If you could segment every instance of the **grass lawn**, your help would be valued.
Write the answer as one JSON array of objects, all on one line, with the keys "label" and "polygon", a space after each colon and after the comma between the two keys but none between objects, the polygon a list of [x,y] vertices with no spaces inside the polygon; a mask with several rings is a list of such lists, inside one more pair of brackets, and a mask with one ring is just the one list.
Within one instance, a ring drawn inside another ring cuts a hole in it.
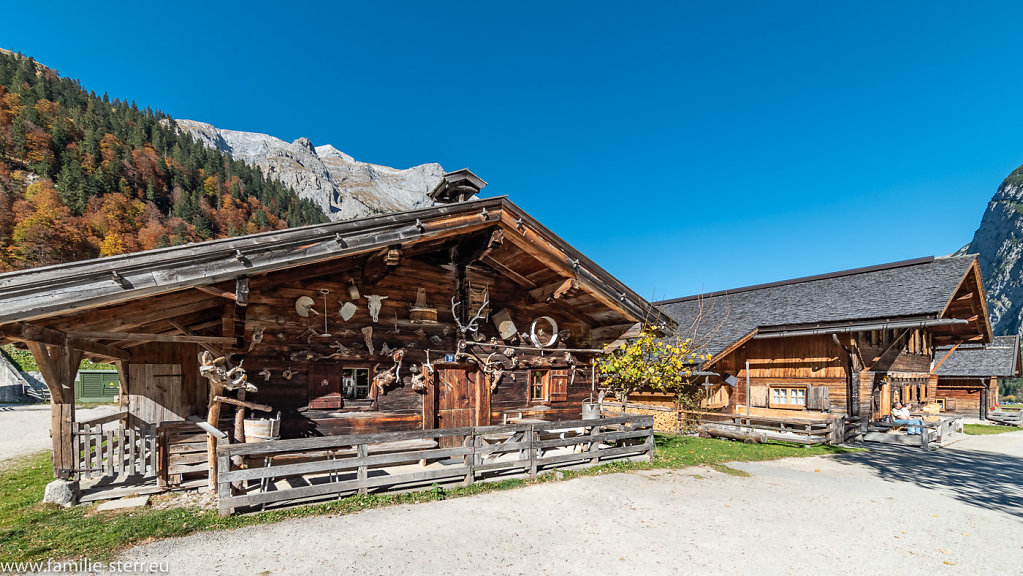
[{"label": "grass lawn", "polygon": [[999,434],[1017,431],[1021,429],[1019,427],[994,425],[974,424],[964,424],[964,432],[969,435],[986,435]]},{"label": "grass lawn", "polygon": [[[341,500],[285,510],[222,518],[216,512],[190,508],[167,510],[140,509],[135,511],[99,513],[91,505],[65,509],[41,503],[45,486],[52,478],[50,454],[46,452],[5,462],[0,469],[0,562],[44,561],[49,558],[62,559],[88,558],[94,561],[110,560],[123,548],[149,540],[182,535],[204,530],[232,528],[278,521],[287,518],[328,514],[345,514],[371,508],[400,504],[439,500],[560,480],[557,474],[546,473],[534,480],[518,479],[454,488],[439,488],[413,493],[352,496]],[[721,464],[732,461],[758,461],[792,457],[852,452],[860,449],[832,446],[805,447],[776,443],[759,445],[720,440],[667,435],[657,435],[658,451],[654,461],[647,463],[618,462],[579,471],[566,471],[560,479],[650,468],[681,468],[697,465],[710,465],[725,473],[739,473]]]}]

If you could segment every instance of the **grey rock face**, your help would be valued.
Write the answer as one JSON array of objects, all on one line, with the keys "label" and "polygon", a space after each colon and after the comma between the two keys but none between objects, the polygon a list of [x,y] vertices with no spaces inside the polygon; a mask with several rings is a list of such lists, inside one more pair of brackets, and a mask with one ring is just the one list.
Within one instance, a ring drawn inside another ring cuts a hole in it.
[{"label": "grey rock face", "polygon": [[177,126],[205,145],[229,153],[235,158],[257,167],[268,177],[273,178],[295,189],[301,197],[315,201],[331,220],[345,220],[432,206],[434,202],[427,196],[444,174],[443,168],[437,163],[424,164],[403,170],[358,161],[330,145],[316,146],[306,137],[290,143],[265,134],[219,129],[209,124],[188,120],[176,120]]},{"label": "grey rock face", "polygon": [[1017,333],[1023,320],[1023,250],[1023,166],[1012,173],[1000,186],[988,206],[971,243],[959,251],[977,254],[987,294],[991,319],[996,335],[1013,334]]},{"label": "grey rock face", "polygon": [[69,507],[77,503],[79,487],[77,482],[65,480],[55,480],[46,485],[43,502],[57,504],[65,507]]}]

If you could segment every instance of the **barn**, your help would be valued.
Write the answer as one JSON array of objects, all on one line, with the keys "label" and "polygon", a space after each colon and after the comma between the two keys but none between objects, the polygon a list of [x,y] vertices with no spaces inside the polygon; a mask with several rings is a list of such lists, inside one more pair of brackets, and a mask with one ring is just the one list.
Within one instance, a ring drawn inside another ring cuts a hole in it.
[{"label": "barn", "polygon": [[[989,344],[993,339],[980,272],[975,256],[922,258],[657,302],[657,306],[677,322],[680,335],[688,338],[712,356],[700,367],[707,375],[700,381],[706,392],[702,404],[702,418],[709,422],[759,424],[779,438],[813,442],[840,442],[888,416],[894,401],[902,401],[924,406],[938,397],[938,375],[934,370],[935,350],[944,346]],[[636,401],[654,409],[665,409],[665,399],[649,395],[637,397]]]},{"label": "barn", "polygon": [[[434,192],[435,207],[359,220],[304,227],[10,273],[0,275],[0,343],[14,342],[31,350],[43,372],[52,397],[53,467],[57,478],[156,476],[158,488],[214,485],[219,461],[227,462],[231,477],[219,478],[222,496],[245,491],[239,476],[252,477],[251,465],[284,462],[300,468],[274,468],[273,478],[310,470],[328,473],[333,483],[346,481],[337,471],[350,468],[357,490],[383,485],[366,461],[344,464],[335,460],[345,455],[375,458],[374,464],[395,464],[399,459],[372,455],[389,433],[419,451],[409,457],[416,461],[467,455],[462,443],[480,428],[509,425],[510,452],[527,441],[543,441],[537,429],[580,419],[583,402],[594,396],[593,356],[646,323],[673,330],[675,322],[504,197],[476,199],[484,182],[467,170],[447,174]],[[83,356],[117,364],[121,413],[105,419],[79,423],[74,414],[73,378]],[[426,484],[442,476],[428,470],[414,472]],[[304,485],[298,495],[327,494],[321,487]],[[650,430],[641,439],[643,453],[653,454]],[[586,445],[593,449],[613,447],[596,436]],[[631,433],[618,428],[614,449]],[[535,475],[535,458],[523,466]],[[560,447],[573,444],[559,435]]]},{"label": "barn", "polygon": [[936,397],[945,411],[981,419],[988,419],[990,411],[999,404],[999,380],[1005,378],[1016,378],[1020,376],[1020,342],[1019,335],[1007,336],[996,336],[991,343],[985,344],[974,343],[940,347],[936,351],[936,357],[945,359],[937,368],[936,373],[938,377]]}]

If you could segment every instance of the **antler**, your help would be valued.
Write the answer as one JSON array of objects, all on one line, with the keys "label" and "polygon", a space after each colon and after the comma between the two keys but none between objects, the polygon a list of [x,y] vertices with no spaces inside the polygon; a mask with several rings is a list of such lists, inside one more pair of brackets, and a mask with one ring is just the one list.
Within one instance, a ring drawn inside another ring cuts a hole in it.
[{"label": "antler", "polygon": [[479,328],[477,321],[480,320],[489,303],[489,299],[485,299],[483,303],[478,310],[475,316],[472,318],[464,325],[458,320],[457,308],[462,302],[455,302],[455,297],[453,296],[451,300],[452,302],[452,313],[461,334],[464,335],[469,332],[477,332]]}]

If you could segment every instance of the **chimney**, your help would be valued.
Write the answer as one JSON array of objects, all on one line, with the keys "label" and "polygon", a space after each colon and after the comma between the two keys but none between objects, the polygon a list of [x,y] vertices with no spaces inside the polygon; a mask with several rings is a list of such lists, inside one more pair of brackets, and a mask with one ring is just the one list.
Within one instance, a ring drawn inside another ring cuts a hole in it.
[{"label": "chimney", "polygon": [[480,193],[487,183],[466,168],[444,174],[441,180],[429,195],[436,203],[445,204],[450,204],[468,201]]}]

